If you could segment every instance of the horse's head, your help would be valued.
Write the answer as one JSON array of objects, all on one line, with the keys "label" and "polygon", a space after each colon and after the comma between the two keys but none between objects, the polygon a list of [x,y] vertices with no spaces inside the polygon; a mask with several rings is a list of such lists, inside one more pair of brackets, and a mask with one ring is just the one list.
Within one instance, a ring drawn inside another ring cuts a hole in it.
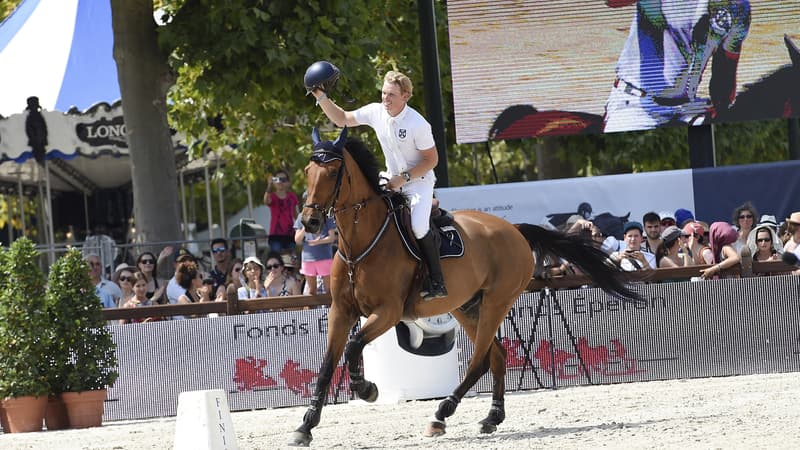
[{"label": "horse's head", "polygon": [[318,129],[314,128],[312,132],[312,137],[314,148],[308,164],[305,169],[307,188],[307,197],[303,206],[301,221],[306,231],[312,233],[318,232],[324,222],[326,216],[332,212],[338,196],[342,180],[342,174],[344,170],[344,148],[347,137],[347,128],[343,129],[335,141],[321,141]]}]

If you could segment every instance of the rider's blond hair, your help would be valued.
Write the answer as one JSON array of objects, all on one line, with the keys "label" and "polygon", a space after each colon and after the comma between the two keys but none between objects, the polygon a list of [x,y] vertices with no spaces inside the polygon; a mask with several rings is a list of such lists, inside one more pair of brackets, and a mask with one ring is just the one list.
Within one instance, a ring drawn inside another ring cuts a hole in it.
[{"label": "rider's blond hair", "polygon": [[413,85],[409,77],[402,73],[395,71],[390,71],[385,74],[384,81],[394,84],[400,87],[402,93],[406,93],[409,95],[409,99],[413,94]]}]

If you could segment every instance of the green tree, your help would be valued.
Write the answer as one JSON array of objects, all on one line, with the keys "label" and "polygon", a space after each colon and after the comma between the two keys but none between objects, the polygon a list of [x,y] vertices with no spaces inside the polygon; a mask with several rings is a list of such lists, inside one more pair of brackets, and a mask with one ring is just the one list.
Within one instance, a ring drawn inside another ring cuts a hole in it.
[{"label": "green tree", "polygon": [[27,396],[40,396],[49,394],[49,385],[47,377],[48,350],[50,345],[51,334],[48,330],[50,323],[48,312],[44,306],[45,288],[45,278],[38,264],[39,253],[31,240],[22,237],[0,253],[0,311],[0,398]]},{"label": "green tree", "polygon": [[49,376],[52,392],[76,392],[103,389],[111,385],[118,378],[115,344],[103,318],[102,307],[90,278],[87,266],[79,250],[71,249],[57,260],[50,270],[46,298],[47,309],[53,319],[48,329],[58,338],[52,342],[50,349],[51,366]]}]

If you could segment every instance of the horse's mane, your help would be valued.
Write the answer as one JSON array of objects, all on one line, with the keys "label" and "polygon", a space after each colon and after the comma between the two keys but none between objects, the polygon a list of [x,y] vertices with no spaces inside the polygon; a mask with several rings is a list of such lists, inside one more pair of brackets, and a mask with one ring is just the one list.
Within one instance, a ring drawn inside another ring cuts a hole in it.
[{"label": "horse's mane", "polygon": [[[367,180],[370,186],[376,194],[382,194],[386,191],[381,187],[379,175],[380,166],[377,159],[371,150],[367,147],[365,143],[356,138],[348,138],[344,147],[350,154]],[[401,193],[397,192],[391,195],[391,199],[396,203],[407,203],[407,198]]]}]

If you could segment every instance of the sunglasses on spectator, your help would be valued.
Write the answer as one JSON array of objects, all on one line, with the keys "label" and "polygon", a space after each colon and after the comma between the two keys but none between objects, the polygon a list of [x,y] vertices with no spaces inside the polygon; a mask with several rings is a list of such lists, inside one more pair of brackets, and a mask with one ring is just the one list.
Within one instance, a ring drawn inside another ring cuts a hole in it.
[{"label": "sunglasses on spectator", "polygon": [[133,281],[133,277],[131,276],[120,276],[119,279],[119,281],[124,282],[131,282]]},{"label": "sunglasses on spectator", "polygon": [[661,221],[661,225],[664,226],[671,226],[676,224],[676,222],[674,220],[670,219],[665,219]]},{"label": "sunglasses on spectator", "polygon": [[277,269],[281,268],[281,265],[279,264],[275,264],[271,265],[266,265],[266,268],[269,269]]},{"label": "sunglasses on spectator", "polygon": [[240,265],[239,267],[235,267],[233,268],[233,272],[241,272],[242,268]]},{"label": "sunglasses on spectator", "polygon": [[756,240],[758,243],[767,242],[771,242],[771,238],[760,238]]},{"label": "sunglasses on spectator", "polygon": [[155,261],[152,259],[142,259],[141,261],[140,259],[140,264],[154,264]]},{"label": "sunglasses on spectator", "polygon": [[225,246],[221,247],[213,248],[212,251],[214,253],[221,253],[226,251],[227,250]]},{"label": "sunglasses on spectator", "polygon": [[282,177],[274,177],[272,178],[273,182],[279,182],[283,183],[288,182],[288,178]]},{"label": "sunglasses on spectator", "polygon": [[741,214],[743,215],[739,215],[739,219],[752,219],[754,216],[750,214]]}]

